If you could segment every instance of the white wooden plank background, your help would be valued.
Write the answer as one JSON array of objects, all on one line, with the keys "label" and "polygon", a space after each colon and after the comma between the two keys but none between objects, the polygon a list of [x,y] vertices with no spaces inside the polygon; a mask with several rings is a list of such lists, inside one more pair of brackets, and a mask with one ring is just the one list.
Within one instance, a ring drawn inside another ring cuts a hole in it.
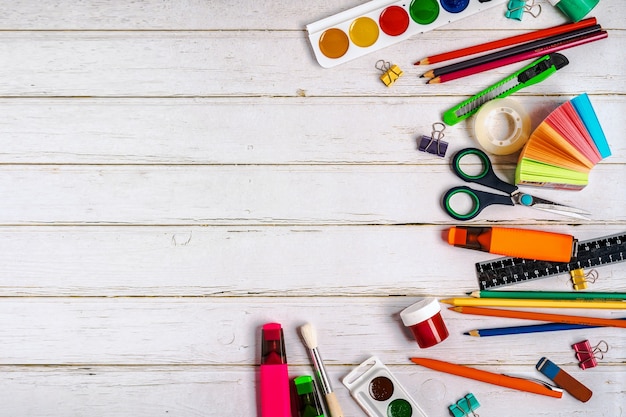
[{"label": "white wooden plank background", "polygon": [[[260,325],[276,320],[284,325],[291,376],[313,372],[295,328],[308,320],[318,327],[321,350],[346,415],[364,415],[339,380],[372,353],[384,360],[430,417],[450,415],[446,407],[470,391],[478,397],[484,416],[623,416],[626,390],[626,335],[619,329],[580,330],[542,336],[477,339],[461,335],[472,328],[508,325],[512,321],[443,313],[452,336],[437,347],[420,351],[399,321],[398,312],[422,296],[457,296],[477,288],[473,265],[494,256],[450,247],[440,238],[443,230],[454,223],[439,208],[444,190],[458,183],[445,161],[416,151],[416,138],[428,133],[443,110],[514,71],[515,65],[439,86],[425,86],[412,62],[434,53],[566,22],[548,3],[539,18],[510,21],[496,8],[329,70],[316,65],[303,26],[358,4],[362,1],[255,2],[143,0],[134,2],[45,0],[11,2],[0,6],[0,327],[2,346],[0,361],[2,416],[256,416]],[[609,33],[609,39],[563,52],[571,64],[549,79],[515,96],[530,112],[534,127],[561,103],[584,91],[590,95],[614,153],[592,170],[590,186],[580,192],[536,190],[535,194],[592,211],[592,220],[582,222],[523,208],[489,208],[471,224],[501,224],[570,233],[583,240],[626,230],[626,146],[622,138],[625,126],[624,2],[603,0],[593,14]],[[539,378],[533,364],[546,355],[594,390],[593,399],[584,405],[566,394],[560,401],[464,380],[409,365],[407,357],[419,355],[445,359],[503,373]],[[611,349],[597,368],[579,371],[570,344],[585,338],[608,341]],[[593,290],[626,291],[626,263],[601,268]],[[475,143],[470,122],[446,128],[449,153]],[[374,63],[381,58],[397,63],[406,73],[391,89],[381,85]],[[569,289],[567,275],[515,286],[520,289]],[[494,158],[497,173],[511,180],[516,156]],[[600,317],[622,317],[617,311],[593,311]]]}]

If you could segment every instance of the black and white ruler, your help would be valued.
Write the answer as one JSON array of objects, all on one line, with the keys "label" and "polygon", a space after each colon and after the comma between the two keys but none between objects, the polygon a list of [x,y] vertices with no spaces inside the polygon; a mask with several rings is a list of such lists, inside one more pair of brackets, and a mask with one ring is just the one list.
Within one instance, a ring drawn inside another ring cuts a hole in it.
[{"label": "black and white ruler", "polygon": [[564,263],[541,261],[518,258],[505,257],[490,261],[476,263],[476,269],[480,290],[487,290],[498,287],[556,275],[569,273],[569,271],[606,265],[626,261],[626,232],[613,235],[585,241],[578,243],[577,255],[568,263]]}]

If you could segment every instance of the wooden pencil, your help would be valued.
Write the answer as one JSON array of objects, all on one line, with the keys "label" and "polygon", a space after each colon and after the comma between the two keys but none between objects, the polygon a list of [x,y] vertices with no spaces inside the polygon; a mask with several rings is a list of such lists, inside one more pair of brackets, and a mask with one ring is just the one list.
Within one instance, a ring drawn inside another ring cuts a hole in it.
[{"label": "wooden pencil", "polygon": [[574,39],[601,31],[601,25],[596,25],[587,27],[546,38],[512,47],[452,64],[437,68],[427,72],[424,76],[430,74],[431,78],[473,67],[509,57],[518,55],[525,52],[539,50],[537,49],[546,48],[559,43],[569,41]]},{"label": "wooden pencil", "polygon": [[448,309],[464,314],[471,314],[475,315],[499,317],[541,321],[559,323],[577,324],[594,326],[626,328],[626,321],[617,319],[611,319],[568,315],[544,313],[533,312],[514,310],[508,310],[478,307],[464,306],[462,307],[451,307]]},{"label": "wooden pencil", "polygon": [[518,55],[508,57],[462,70],[438,76],[429,80],[427,84],[438,84],[461,78],[508,65],[518,62],[532,59],[555,52],[603,39],[609,35],[606,31],[599,31],[599,32],[566,42],[562,43],[558,43],[545,48],[541,48],[533,51],[522,53]]},{"label": "wooden pencil", "polygon": [[575,23],[570,23],[531,32],[481,44],[475,45],[465,48],[435,55],[425,58],[415,63],[415,65],[427,65],[464,57],[484,52],[507,47],[517,44],[520,44],[552,36],[597,24],[597,19],[592,17]]},{"label": "wooden pencil", "polygon": [[626,293],[618,292],[600,292],[578,291],[508,291],[474,291],[468,294],[469,296],[477,298],[487,298],[542,299],[556,299],[579,300],[585,299],[590,300],[605,300],[609,299],[618,300],[626,300]]},{"label": "wooden pencil", "polygon": [[[546,323],[542,324],[519,326],[515,326],[492,328],[486,328],[470,330],[470,331],[463,334],[475,337],[484,337],[510,335],[546,332],[583,329],[588,329],[602,327],[600,326],[595,326],[561,323]],[[618,320],[626,320],[626,318],[621,318]]]},{"label": "wooden pencil", "polygon": [[571,308],[594,309],[626,309],[626,302],[619,300],[600,300],[586,299],[580,300],[546,299],[531,299],[509,298],[480,298],[466,297],[464,298],[459,298],[443,299],[439,302],[449,304],[455,306],[499,307],[534,308]]},{"label": "wooden pencil", "polygon": [[536,325],[516,326],[493,328],[474,329],[464,333],[466,335],[474,337],[485,337],[524,334],[543,332],[547,332],[568,330],[583,329],[596,328],[599,326],[591,326],[562,323],[546,323]]}]

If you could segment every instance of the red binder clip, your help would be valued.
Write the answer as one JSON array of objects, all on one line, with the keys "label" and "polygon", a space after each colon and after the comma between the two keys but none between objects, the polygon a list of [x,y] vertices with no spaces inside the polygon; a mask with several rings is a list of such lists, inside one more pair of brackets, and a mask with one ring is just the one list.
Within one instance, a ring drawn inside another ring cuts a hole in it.
[{"label": "red binder clip", "polygon": [[597,345],[592,348],[588,340],[585,340],[572,345],[572,347],[575,351],[575,355],[579,362],[579,367],[584,370],[590,368],[597,366],[597,360],[602,359],[604,355],[608,350],[608,344],[604,341],[600,341]]}]

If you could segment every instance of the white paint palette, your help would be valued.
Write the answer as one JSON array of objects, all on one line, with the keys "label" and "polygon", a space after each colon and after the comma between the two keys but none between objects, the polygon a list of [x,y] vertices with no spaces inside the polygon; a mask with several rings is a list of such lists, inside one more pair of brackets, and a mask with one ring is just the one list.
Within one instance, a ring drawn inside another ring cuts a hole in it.
[{"label": "white paint palette", "polygon": [[426,417],[425,413],[400,384],[387,367],[376,356],[372,356],[347,375],[342,381],[353,397],[370,417]]},{"label": "white paint palette", "polygon": [[422,33],[436,28],[495,6],[505,4],[509,0],[408,0],[404,1],[374,0],[310,24],[306,26],[311,44],[317,60],[322,67],[329,68],[391,45],[406,39],[417,33]]}]

